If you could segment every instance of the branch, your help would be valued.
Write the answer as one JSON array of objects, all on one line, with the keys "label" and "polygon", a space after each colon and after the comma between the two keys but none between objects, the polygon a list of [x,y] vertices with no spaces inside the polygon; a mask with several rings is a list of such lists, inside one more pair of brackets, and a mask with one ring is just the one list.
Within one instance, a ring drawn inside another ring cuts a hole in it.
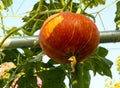
[{"label": "branch", "polygon": [[[37,43],[34,43],[38,40],[38,36],[36,35],[37,36],[33,36],[19,37],[11,37],[7,39],[4,43],[2,47],[4,49],[12,49],[19,48],[30,47],[39,46],[38,42],[36,46],[34,45]],[[120,42],[120,31],[104,31],[100,32],[100,43],[111,43]],[[0,37],[0,40],[4,39],[2,38],[4,37]]]}]

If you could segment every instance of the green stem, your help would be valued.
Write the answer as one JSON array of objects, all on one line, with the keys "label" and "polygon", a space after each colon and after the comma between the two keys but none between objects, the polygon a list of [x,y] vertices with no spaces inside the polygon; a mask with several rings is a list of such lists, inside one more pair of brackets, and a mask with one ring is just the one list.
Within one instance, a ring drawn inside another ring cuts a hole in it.
[{"label": "green stem", "polygon": [[1,23],[3,32],[5,35],[5,29],[3,19],[2,13],[0,12]]},{"label": "green stem", "polygon": [[54,13],[62,11],[60,10],[62,9],[58,9],[56,10],[44,11],[40,13],[39,12],[35,12],[37,13],[31,18],[22,26],[19,28],[8,33],[8,35],[6,35],[2,41],[0,43],[0,48],[1,48],[6,39],[12,35],[14,33],[18,31],[23,28],[33,20],[36,19],[34,18],[40,14],[41,16],[41,14]]},{"label": "green stem", "polygon": [[6,35],[0,43],[0,48],[1,48],[6,39],[14,33],[18,31],[25,26],[35,18],[38,14],[37,12],[32,18],[27,21],[24,25],[19,28],[8,33],[8,35]]},{"label": "green stem", "polygon": [[[25,0],[22,0],[18,7],[16,11],[16,15],[18,13],[23,4]],[[13,9],[11,9],[13,14],[14,14]]]},{"label": "green stem", "polygon": [[[35,30],[35,28],[37,24],[39,21],[37,19],[34,25],[33,24],[32,30],[33,31],[29,32],[23,29],[24,32],[31,36],[31,34],[32,36]],[[39,13],[40,13],[42,5],[43,5],[43,0],[40,0],[40,1],[37,8],[36,12]]]},{"label": "green stem", "polygon": [[[18,31],[29,23],[38,15],[38,13],[36,13],[32,18],[27,21],[24,25],[17,29],[12,31],[9,33],[8,32],[8,36],[7,34],[2,41],[1,43],[0,41],[0,46],[1,48],[6,39],[14,33]],[[40,12],[39,11],[39,9],[37,9],[37,12]],[[41,4],[40,2],[39,7]],[[44,0],[40,0],[42,1]]]},{"label": "green stem", "polygon": [[72,1],[73,0],[69,0],[67,4],[63,7],[62,11],[66,11],[64,10],[69,6]]},{"label": "green stem", "polygon": [[79,69],[80,69],[78,65],[80,64],[76,64],[75,68],[75,72],[74,76],[72,76],[71,82],[72,80],[71,85],[72,83],[72,88],[82,88],[79,86],[83,86],[79,84],[81,84],[79,80],[80,78],[80,74]]},{"label": "green stem", "polygon": [[104,29],[105,32],[105,26],[103,22],[100,14],[98,14],[99,17],[102,25]]},{"label": "green stem", "polygon": [[38,7],[37,8],[37,12],[40,12],[41,8],[43,4],[43,1],[45,0],[40,0],[39,3]]},{"label": "green stem", "polygon": [[85,11],[91,4],[92,2],[93,4],[93,0],[91,1],[90,2],[83,10],[85,13]]},{"label": "green stem", "polygon": [[63,10],[61,9],[58,9],[54,10],[44,11],[40,13],[38,13],[42,15],[43,14],[50,13],[54,13],[61,12]]},{"label": "green stem", "polygon": [[74,55],[72,56],[67,60],[69,61],[71,66],[71,70],[68,70],[69,76],[68,74],[69,82],[69,88],[73,88],[72,85],[72,78],[75,76],[76,72],[75,74],[76,68],[75,69],[77,62],[75,55],[74,57]]},{"label": "green stem", "polygon": [[72,0],[70,4],[70,12],[72,12],[73,2],[73,0]]},{"label": "green stem", "polygon": [[69,88],[72,88],[72,78],[70,73],[69,78]]}]

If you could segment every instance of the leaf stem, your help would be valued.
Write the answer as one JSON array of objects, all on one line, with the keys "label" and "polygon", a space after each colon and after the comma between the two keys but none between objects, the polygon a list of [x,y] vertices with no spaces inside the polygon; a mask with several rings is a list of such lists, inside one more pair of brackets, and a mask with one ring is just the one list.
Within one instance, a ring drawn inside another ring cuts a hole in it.
[{"label": "leaf stem", "polygon": [[91,1],[90,2],[83,10],[85,13],[85,11],[91,4],[92,2],[93,4],[93,0]]},{"label": "leaf stem", "polygon": [[73,0],[69,0],[65,6],[63,7],[62,11],[66,11],[65,10],[72,1]]},{"label": "leaf stem", "polygon": [[18,31],[25,26],[35,18],[38,14],[39,13],[36,14],[24,24],[24,25],[19,28],[8,33],[8,35],[6,35],[0,43],[0,48],[1,48],[6,39],[14,33]]},{"label": "leaf stem", "polygon": [[102,25],[104,29],[105,32],[105,26],[103,22],[100,14],[98,14],[99,17]]},{"label": "leaf stem", "polygon": [[5,29],[3,19],[2,13],[0,12],[1,23],[3,32],[4,35],[5,33]]}]

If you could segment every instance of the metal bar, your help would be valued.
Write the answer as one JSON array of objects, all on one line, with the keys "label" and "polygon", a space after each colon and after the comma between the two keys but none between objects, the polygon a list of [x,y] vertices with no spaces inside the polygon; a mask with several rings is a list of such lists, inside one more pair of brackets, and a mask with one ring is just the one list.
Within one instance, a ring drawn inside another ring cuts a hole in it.
[{"label": "metal bar", "polygon": [[[2,47],[4,49],[13,49],[18,48],[29,47],[33,47],[35,43],[36,40],[38,40],[38,36],[36,35],[37,36],[32,36],[18,37],[11,37],[7,39],[4,43]],[[120,42],[120,31],[104,31],[100,32],[100,43],[111,43]],[[2,38],[4,37],[0,37],[0,40],[4,39]]]},{"label": "metal bar", "polygon": [[[19,48],[30,47],[34,46],[36,39],[37,41],[38,36],[26,36],[24,37],[12,37],[8,38],[4,43],[3,42],[2,49],[12,49]],[[4,39],[2,38],[4,37],[0,37],[0,40]]]},{"label": "metal bar", "polygon": [[111,43],[120,42],[120,31],[104,31],[100,32],[100,43]]}]

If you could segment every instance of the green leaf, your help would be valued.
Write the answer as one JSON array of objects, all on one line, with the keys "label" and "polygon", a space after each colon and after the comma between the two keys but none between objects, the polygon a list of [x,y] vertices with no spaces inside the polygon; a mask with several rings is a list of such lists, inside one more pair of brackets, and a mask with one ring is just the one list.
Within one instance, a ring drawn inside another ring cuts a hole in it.
[{"label": "green leaf", "polygon": [[30,58],[31,56],[31,59],[33,55],[33,51],[28,48],[22,48],[22,50],[23,50],[26,57]]},{"label": "green leaf", "polygon": [[39,88],[37,84],[37,81],[36,76],[24,76],[20,77],[17,83],[18,83],[18,87],[21,88]]},{"label": "green leaf", "polygon": [[99,47],[93,55],[86,60],[80,63],[76,64],[75,70],[75,74],[71,77],[73,77],[72,80],[72,84],[73,88],[89,88],[90,83],[90,79],[91,79],[89,71],[93,71],[93,72],[95,76],[97,72],[98,73],[103,76],[106,75],[104,76],[108,76],[112,78],[112,74],[110,69],[113,63],[109,60],[105,58],[108,52],[108,50],[102,47]]},{"label": "green leaf", "polygon": [[17,49],[13,49],[11,50],[5,50],[3,51],[4,55],[4,57],[2,61],[3,62],[14,62],[12,63],[17,64],[17,60],[18,60],[22,59],[20,60],[24,59],[24,57]]},{"label": "green leaf", "polygon": [[61,68],[57,67],[52,69],[46,70],[42,70],[44,71],[39,72],[38,76],[39,74],[39,76],[42,80],[42,88],[65,88],[64,80],[65,78],[65,74],[63,70]]},{"label": "green leaf", "polygon": [[96,7],[101,4],[105,4],[105,1],[107,0],[83,0],[83,3],[85,7],[88,7],[93,8],[95,6]]},{"label": "green leaf", "polygon": [[[116,24],[116,27],[120,27],[120,2],[119,0],[116,4],[116,7],[117,9],[115,13],[116,15],[114,20]],[[118,28],[117,29],[118,31]]]},{"label": "green leaf", "polygon": [[104,62],[106,62],[109,66],[110,68],[113,64],[113,62],[108,59],[104,58],[104,60],[103,58]]},{"label": "green leaf", "polygon": [[108,54],[108,50],[103,47],[98,47],[98,50],[97,48],[96,52],[99,56],[104,57]]},{"label": "green leaf", "polygon": [[97,72],[98,73],[103,76],[104,75],[111,77],[112,77],[112,74],[110,69],[113,63],[111,63],[113,62],[105,58],[108,52],[108,50],[102,47],[99,47],[93,55],[85,61],[84,62],[85,66],[86,64],[86,68],[88,68],[88,69],[93,71],[93,72],[95,76]]},{"label": "green leaf", "polygon": [[[23,17],[23,21],[26,22],[38,12],[39,12],[37,16],[36,15],[35,19],[30,22],[28,23],[30,24],[28,24],[24,27],[22,31],[27,35],[33,35],[35,31],[36,32],[38,30],[40,30],[41,26],[42,26],[44,21],[51,15],[57,12],[53,12],[51,13],[47,12],[48,11],[58,9],[63,8],[63,7],[62,3],[58,0],[54,1],[51,0],[49,3],[44,0],[40,0],[42,1],[36,3],[33,8],[29,14],[29,16],[25,16]],[[46,11],[46,13],[44,14],[40,14],[43,12],[45,12]]]},{"label": "green leaf", "polygon": [[89,88],[90,82],[91,77],[90,76],[89,71],[85,66],[83,63],[80,63],[76,64],[75,70],[76,68],[75,75],[73,75],[72,82],[72,87],[75,88]]},{"label": "green leaf", "polygon": [[27,87],[32,88],[39,88],[36,83],[36,78],[35,74],[36,76],[35,70],[38,71],[39,71],[41,66],[42,66],[43,63],[41,62],[42,54],[41,52],[38,56],[39,57],[37,57],[34,59],[26,60],[28,59],[24,60],[24,62],[19,63],[16,68],[9,72],[12,72],[9,74],[11,74],[7,84],[6,83],[6,88],[9,88],[10,86],[13,82],[13,79],[14,81],[19,74],[19,76],[20,77],[17,82],[19,87],[22,88],[22,87],[25,88],[29,88]]},{"label": "green leaf", "polygon": [[0,88],[3,88],[6,83],[7,83],[8,79],[6,78],[1,78],[0,76]]},{"label": "green leaf", "polygon": [[13,1],[11,0],[2,0],[3,6],[4,4],[5,9],[9,9],[7,8],[13,4]]},{"label": "green leaf", "polygon": [[9,79],[8,80],[4,86],[4,88],[10,88],[11,85],[15,78],[16,72],[17,71],[13,68],[14,69],[10,69],[9,73],[10,73]]}]

